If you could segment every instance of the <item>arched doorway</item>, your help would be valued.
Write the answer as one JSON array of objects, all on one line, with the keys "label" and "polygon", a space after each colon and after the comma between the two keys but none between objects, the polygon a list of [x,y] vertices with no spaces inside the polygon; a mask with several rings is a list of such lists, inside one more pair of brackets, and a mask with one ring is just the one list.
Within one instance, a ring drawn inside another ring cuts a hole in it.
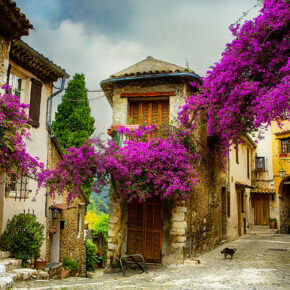
[{"label": "arched doorway", "polygon": [[282,233],[286,233],[290,234],[290,177],[288,176],[282,180],[279,187],[280,205],[280,229]]}]

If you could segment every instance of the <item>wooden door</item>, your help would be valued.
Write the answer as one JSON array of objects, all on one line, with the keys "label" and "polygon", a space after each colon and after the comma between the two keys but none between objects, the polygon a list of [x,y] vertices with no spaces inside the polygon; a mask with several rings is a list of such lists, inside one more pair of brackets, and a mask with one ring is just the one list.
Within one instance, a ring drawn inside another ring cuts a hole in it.
[{"label": "wooden door", "polygon": [[269,225],[269,199],[268,195],[255,195],[254,200],[254,219],[255,225]]},{"label": "wooden door", "polygon": [[239,191],[237,191],[237,204],[238,220],[238,235],[241,236],[241,192]]},{"label": "wooden door", "polygon": [[162,238],[162,203],[159,197],[155,196],[147,201],[145,203],[141,204],[136,201],[132,203],[128,204],[128,219],[127,242],[127,254],[142,254],[147,262],[161,262]]}]

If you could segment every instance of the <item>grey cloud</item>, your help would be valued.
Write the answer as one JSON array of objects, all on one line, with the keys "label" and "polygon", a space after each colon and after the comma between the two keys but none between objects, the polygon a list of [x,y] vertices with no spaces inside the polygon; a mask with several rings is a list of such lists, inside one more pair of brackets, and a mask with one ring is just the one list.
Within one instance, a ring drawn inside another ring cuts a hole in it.
[{"label": "grey cloud", "polygon": [[[24,40],[37,50],[64,68],[72,75],[77,72],[83,72],[86,77],[88,89],[98,89],[100,81],[121,70],[151,55],[156,58],[180,65],[185,65],[185,59],[187,56],[191,68],[199,74],[204,75],[209,66],[218,61],[226,43],[232,39],[227,27],[239,18],[243,12],[257,2],[253,0],[237,1],[216,0],[206,1],[189,0],[177,1],[154,0],[140,1],[132,0],[118,1],[116,6],[112,5],[117,1],[65,0],[60,7],[50,8],[64,10],[63,18],[56,21],[53,17],[45,26],[41,21],[33,23],[36,29]],[[96,133],[104,132],[111,124],[112,118],[110,106],[104,98],[90,102],[96,122]],[[248,17],[253,17],[257,12],[256,8]],[[90,99],[99,95],[95,93],[89,95]]]}]

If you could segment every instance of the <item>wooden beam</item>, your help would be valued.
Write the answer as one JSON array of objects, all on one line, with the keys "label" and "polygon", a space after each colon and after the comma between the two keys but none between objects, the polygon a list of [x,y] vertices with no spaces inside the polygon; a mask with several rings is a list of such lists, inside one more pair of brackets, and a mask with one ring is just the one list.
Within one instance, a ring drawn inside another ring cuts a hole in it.
[{"label": "wooden beam", "polygon": [[121,93],[120,96],[122,98],[128,98],[145,97],[150,97],[167,96],[174,96],[176,95],[175,91],[164,91],[162,92],[149,92],[131,93]]}]

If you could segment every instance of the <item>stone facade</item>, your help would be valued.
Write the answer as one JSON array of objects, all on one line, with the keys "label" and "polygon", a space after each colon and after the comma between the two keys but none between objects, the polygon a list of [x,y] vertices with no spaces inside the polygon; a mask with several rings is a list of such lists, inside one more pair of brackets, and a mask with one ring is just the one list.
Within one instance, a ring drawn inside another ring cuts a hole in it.
[{"label": "stone facade", "polygon": [[[66,205],[66,194],[63,195],[58,195],[53,198],[47,195],[47,230],[46,234],[47,244],[46,250],[47,262],[63,262],[64,258],[68,257],[79,262],[80,264],[80,272],[81,276],[86,276],[86,252],[84,232],[85,232],[85,225],[86,199],[82,196],[78,197],[72,201],[71,205]],[[49,143],[48,166],[50,168],[54,168],[61,159],[61,156],[55,139],[51,139]],[[60,212],[56,220],[53,220],[52,215],[52,206],[59,209]],[[56,233],[52,235],[49,232],[52,227],[56,227]],[[57,250],[57,255],[52,252]],[[55,238],[57,242],[54,241]]]},{"label": "stone facade", "polygon": [[[200,114],[198,129],[194,137],[198,142],[197,151],[202,157],[198,170],[201,181],[195,188],[186,201],[162,200],[162,207],[163,208],[161,261],[163,265],[183,263],[186,257],[215,247],[222,239],[222,233],[221,194],[222,188],[227,186],[227,176],[222,167],[221,161],[217,153],[211,156],[207,153],[206,146],[210,146],[215,153],[215,146],[214,141],[207,136],[206,123],[204,123],[203,113]],[[169,123],[174,126],[178,125],[177,118],[179,109],[184,103],[185,98],[190,92],[189,79],[170,77],[170,73],[168,77],[159,79],[154,77],[143,79],[142,78],[128,81],[114,82],[108,89],[108,86],[103,88],[112,107],[113,111],[113,125],[123,125],[130,124],[130,101],[141,101],[163,100],[167,97],[143,97],[150,95],[150,92],[170,92],[174,92],[167,98],[169,101]],[[108,250],[107,254],[108,258],[108,265],[112,261],[117,245],[117,241],[115,236],[120,216],[119,208],[116,202],[116,196],[112,190],[110,194],[109,215]],[[121,206],[122,215],[121,228],[119,235],[122,242],[121,251],[121,256],[127,254],[127,243],[128,207],[127,202],[123,200]],[[131,93],[142,95],[142,97],[131,98],[121,97]],[[134,66],[126,70],[130,76],[134,70]],[[151,62],[149,58],[142,62]]]}]

